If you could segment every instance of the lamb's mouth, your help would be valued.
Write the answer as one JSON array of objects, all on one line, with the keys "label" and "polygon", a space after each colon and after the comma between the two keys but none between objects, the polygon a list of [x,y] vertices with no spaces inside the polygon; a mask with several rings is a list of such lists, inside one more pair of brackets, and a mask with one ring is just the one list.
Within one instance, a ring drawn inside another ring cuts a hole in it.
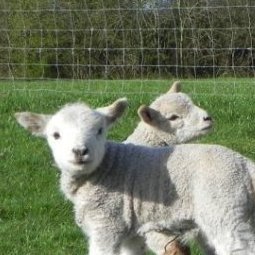
[{"label": "lamb's mouth", "polygon": [[211,130],[213,126],[211,125],[209,125],[205,127],[200,130],[203,131]]},{"label": "lamb's mouth", "polygon": [[81,166],[84,165],[88,164],[92,161],[90,160],[86,159],[88,160],[78,160],[68,161],[71,163],[75,165]]}]

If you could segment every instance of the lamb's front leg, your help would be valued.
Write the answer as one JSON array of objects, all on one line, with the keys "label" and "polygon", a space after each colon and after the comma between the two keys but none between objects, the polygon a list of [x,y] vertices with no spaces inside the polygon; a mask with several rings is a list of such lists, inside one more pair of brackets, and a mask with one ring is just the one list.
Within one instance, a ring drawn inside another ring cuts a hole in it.
[{"label": "lamb's front leg", "polygon": [[136,236],[138,237],[133,237],[126,240],[122,244],[121,251],[121,255],[145,255],[146,249],[145,249],[146,247],[144,239],[142,237]]},{"label": "lamb's front leg", "polygon": [[93,234],[89,240],[89,255],[120,255],[118,254],[125,255],[145,255],[146,250],[146,246],[143,238],[139,237],[140,236],[129,238],[125,235],[125,232],[120,232],[108,231],[110,232],[99,231],[99,233],[97,234]]},{"label": "lamb's front leg", "polygon": [[120,239],[118,235],[113,235],[113,233],[99,231],[97,234],[93,234],[89,239],[89,255],[120,255],[120,249],[122,240]]},{"label": "lamb's front leg", "polygon": [[202,250],[202,254],[211,255],[216,255],[215,249],[214,248],[212,244],[209,244],[209,241],[204,234],[200,231],[195,238],[195,239],[199,245],[200,249]]}]

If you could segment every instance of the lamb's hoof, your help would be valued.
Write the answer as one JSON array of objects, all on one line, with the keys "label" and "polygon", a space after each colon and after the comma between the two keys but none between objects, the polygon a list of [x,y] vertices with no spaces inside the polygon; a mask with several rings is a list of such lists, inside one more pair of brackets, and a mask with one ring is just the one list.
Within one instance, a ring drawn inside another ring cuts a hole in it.
[{"label": "lamb's hoof", "polygon": [[165,251],[163,255],[191,255],[191,252],[189,247],[184,245],[181,245],[179,242],[175,241],[173,242],[172,242],[165,247]]}]

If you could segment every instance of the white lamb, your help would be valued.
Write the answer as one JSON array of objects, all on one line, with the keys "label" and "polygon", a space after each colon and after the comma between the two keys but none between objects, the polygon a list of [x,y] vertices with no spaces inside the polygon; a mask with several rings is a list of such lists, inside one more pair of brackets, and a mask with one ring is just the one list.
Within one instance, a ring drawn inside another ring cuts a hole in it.
[{"label": "white lamb", "polygon": [[[165,229],[174,233],[174,222],[181,223],[188,230],[195,228],[199,229],[201,237],[213,247],[218,255],[255,255],[255,197],[251,174],[254,175],[255,169],[254,163],[239,154],[221,146],[213,145],[188,144],[161,148],[152,148],[106,141],[107,130],[122,114],[127,105],[126,100],[119,100],[109,107],[109,112],[103,114],[80,103],[67,105],[49,119],[44,116],[27,112],[15,114],[19,123],[34,134],[46,137],[56,162],[61,171],[61,188],[67,198],[71,200],[74,205],[76,221],[89,238],[89,255],[119,255],[123,245],[130,244],[130,253],[134,254],[133,247],[130,241],[140,234],[159,229],[161,231]],[[153,249],[156,254],[162,254],[162,246],[159,250]],[[151,240],[145,240],[149,247]]]},{"label": "white lamb", "polygon": [[212,129],[212,119],[208,113],[194,104],[187,94],[181,92],[181,84],[177,81],[172,86],[168,93],[164,94],[156,99],[150,106],[141,106],[138,111],[139,116],[141,120],[132,134],[126,139],[125,143],[130,143],[149,146],[164,146],[188,142],[189,141],[206,134]]}]

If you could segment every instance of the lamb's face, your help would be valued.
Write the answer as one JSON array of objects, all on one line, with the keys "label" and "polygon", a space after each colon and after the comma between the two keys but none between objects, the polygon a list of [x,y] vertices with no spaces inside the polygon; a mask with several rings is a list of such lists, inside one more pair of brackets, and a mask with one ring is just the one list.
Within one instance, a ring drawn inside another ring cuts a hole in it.
[{"label": "lamb's face", "polygon": [[46,127],[46,135],[48,143],[52,151],[55,160],[57,164],[62,171],[69,171],[73,172],[75,171],[89,174],[99,165],[104,155],[105,147],[107,124],[105,116],[98,112],[89,108],[88,106],[81,104],[76,104],[72,105],[68,105],[54,115],[51,118]]},{"label": "lamb's face", "polygon": [[212,130],[212,126],[213,124],[212,119],[206,111],[195,105],[187,95],[182,93],[172,94],[173,99],[172,104],[168,105],[169,109],[165,109],[164,113],[166,118],[170,123],[175,132],[177,143],[183,143],[191,140],[195,138],[206,134]]},{"label": "lamb's face", "polygon": [[[183,93],[167,93],[154,101],[149,108],[155,111],[152,117],[153,121],[149,122],[150,127],[152,128],[159,138],[163,141],[168,144],[179,143],[183,143],[191,140],[195,138],[208,133],[212,128],[212,119],[206,111],[202,109],[195,105],[187,95]],[[145,119],[142,117],[143,121]]]},{"label": "lamb's face", "polygon": [[88,174],[95,170],[100,163],[104,155],[107,129],[120,117],[121,117],[128,105],[126,98],[122,98],[117,100],[112,104],[106,107],[100,108],[96,110],[91,109],[87,105],[79,103],[67,105],[55,114],[51,115],[40,114],[28,112],[24,112],[16,113],[15,116],[19,124],[36,136],[41,136],[46,138],[51,149],[55,160],[62,172],[66,172]]}]

